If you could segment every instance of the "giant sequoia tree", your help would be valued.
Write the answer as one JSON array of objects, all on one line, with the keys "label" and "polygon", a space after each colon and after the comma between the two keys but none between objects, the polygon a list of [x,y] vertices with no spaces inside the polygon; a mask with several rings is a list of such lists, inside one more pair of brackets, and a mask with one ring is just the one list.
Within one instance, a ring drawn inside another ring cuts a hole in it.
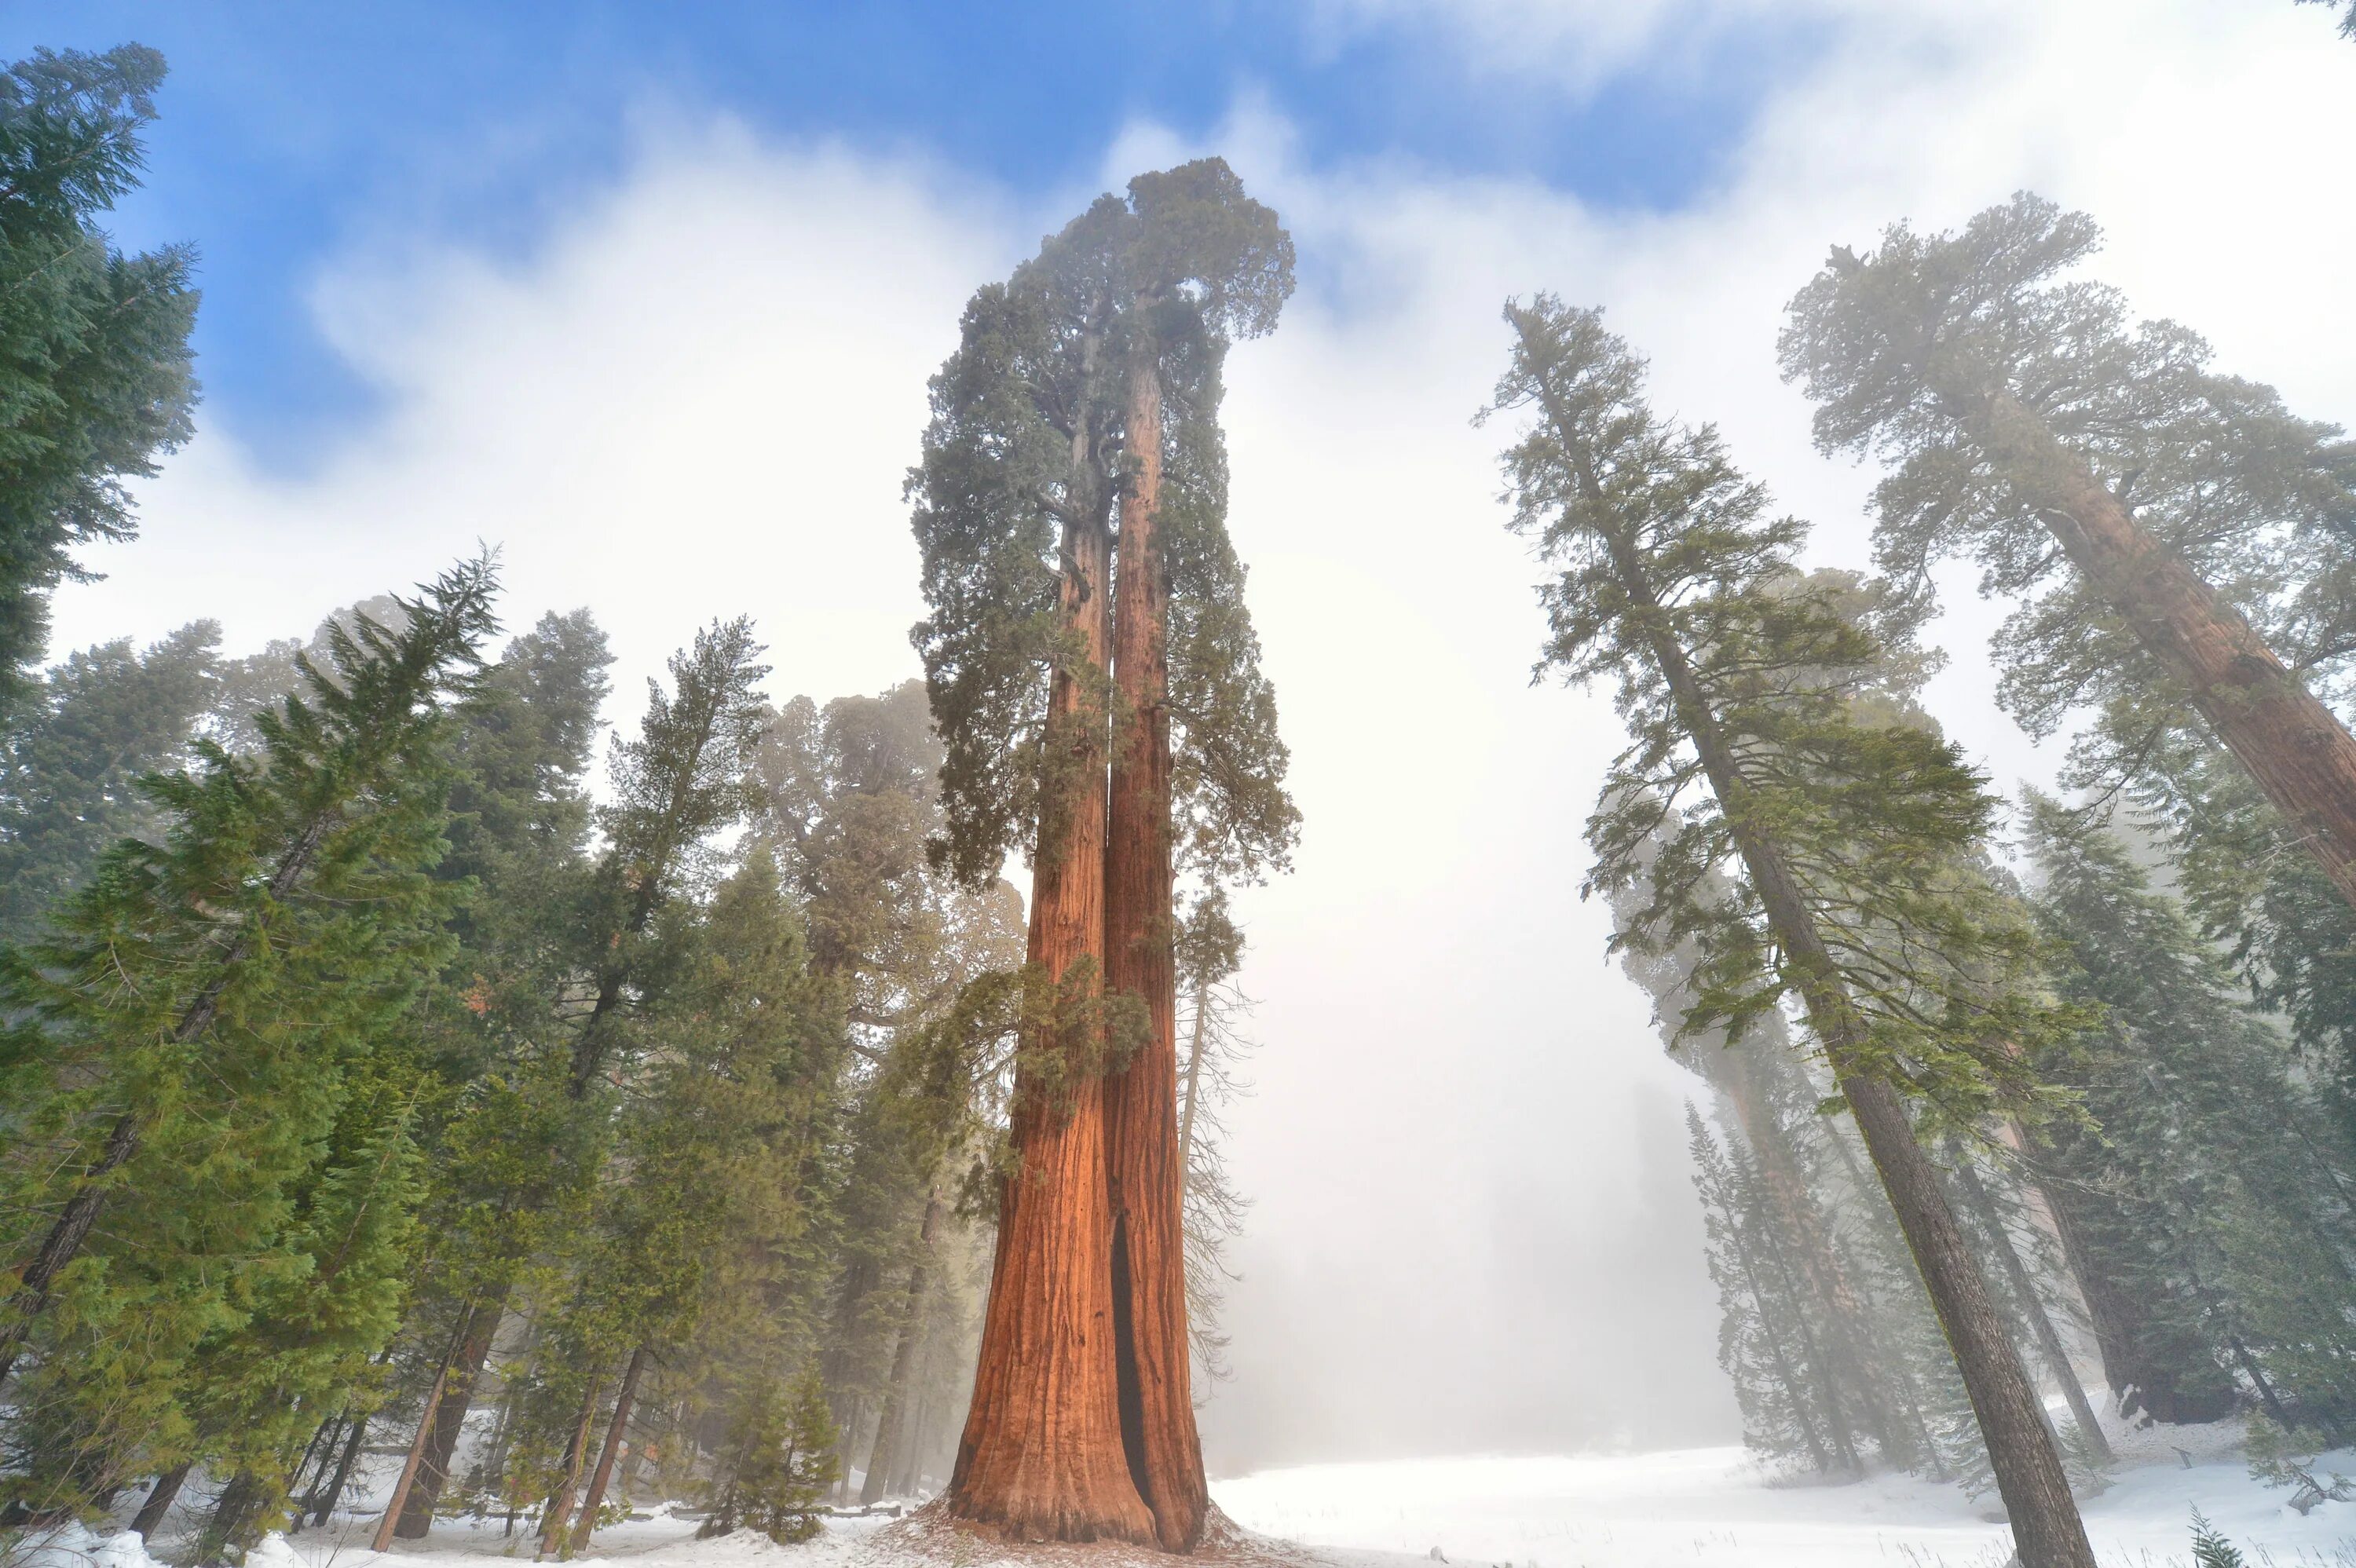
[{"label": "giant sequoia tree", "polygon": [[1818,402],[1815,438],[1826,451],[1881,452],[1894,467],[1879,490],[1878,555],[1894,578],[1920,584],[1938,556],[1970,551],[1985,565],[1984,592],[2032,596],[2007,627],[2005,700],[2036,730],[2052,731],[2072,709],[2094,708],[2100,752],[2131,777],[2179,731],[2196,723],[2229,750],[2293,829],[2287,836],[2356,903],[2356,740],[2315,691],[2356,649],[2346,611],[2356,509],[2356,449],[2333,428],[2293,418],[2272,389],[2216,372],[2203,340],[2172,321],[2131,325],[2117,290],[2061,277],[2093,251],[2100,235],[2090,219],[2026,194],[1976,216],[1959,234],[1923,235],[1894,225],[1869,260],[1842,250],[1794,298],[1780,347],[1784,368]]},{"label": "giant sequoia tree", "polygon": [[[1910,1093],[1950,1117],[1972,1118],[1992,1107],[2035,1108],[2012,1054],[2015,1042],[2049,1038],[2061,1024],[2018,983],[2032,950],[2026,931],[1961,868],[1987,832],[1994,799],[1949,743],[1862,700],[1884,677],[1884,650],[1843,605],[1799,577],[1791,561],[1804,530],[1794,519],[1769,520],[1764,492],[1731,467],[1714,432],[1660,421],[1643,400],[1641,362],[1589,312],[1546,298],[1506,309],[1517,340],[1492,411],[1531,410],[1534,423],[1504,459],[1516,528],[1558,573],[1542,591],[1553,631],[1545,664],[1577,680],[1612,677],[1633,740],[1612,766],[1588,831],[1599,860],[1588,885],[1607,891],[1649,879],[1650,901],[1628,916],[1628,936],[1667,950],[1690,938],[1700,952],[1687,1027],[1740,1026],[1794,997],[1861,1135],[1954,1352],[2024,1563],[2034,1568],[2091,1568],[2093,1557],[2043,1410],[1907,1109]],[[1734,896],[1713,896],[1721,875]]]},{"label": "giant sequoia tree", "polygon": [[1216,419],[1226,345],[1269,329],[1290,287],[1290,241],[1220,159],[1139,177],[1126,198],[1103,197],[1002,284],[986,286],[968,306],[959,347],[933,383],[934,418],[911,485],[930,614],[916,633],[945,744],[943,863],[971,880],[991,876],[1018,842],[1033,855],[1032,929],[998,1258],[973,1403],[951,1496],[959,1512],[1029,1535],[1151,1539],[1183,1552],[1198,1539],[1206,1504],[1189,1387],[1176,1115],[1173,881],[1181,868],[1215,879],[1254,874],[1288,852],[1295,816],[1280,785],[1286,761],[1225,527],[1226,471]]}]

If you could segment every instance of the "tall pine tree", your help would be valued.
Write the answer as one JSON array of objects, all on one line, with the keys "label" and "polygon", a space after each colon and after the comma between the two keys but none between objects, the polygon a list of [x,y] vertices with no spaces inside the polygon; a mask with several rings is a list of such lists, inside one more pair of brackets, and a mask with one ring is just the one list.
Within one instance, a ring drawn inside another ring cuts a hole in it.
[{"label": "tall pine tree", "polygon": [[[1642,364],[1589,313],[1544,298],[1506,310],[1517,341],[1492,411],[1533,410],[1533,426],[1505,457],[1515,530],[1532,536],[1557,575],[1542,590],[1553,632],[1546,664],[1578,680],[1612,675],[1633,739],[1612,769],[1589,831],[1599,859],[1588,885],[1608,891],[1644,872],[1638,857],[1670,808],[1689,794],[1688,816],[1648,867],[1655,899],[1634,923],[1645,941],[1698,940],[1706,955],[1690,1025],[1740,1024],[1795,996],[1858,1126],[1955,1352],[2025,1563],[2033,1568],[2091,1568],[2093,1558],[2043,1411],[1908,1114],[1907,1090],[1954,1111],[2033,1098],[2002,1042],[2040,1038],[2059,1026],[2009,976],[2030,957],[2028,938],[1955,870],[1987,834],[1994,802],[1952,747],[1915,727],[1860,716],[1854,699],[1880,677],[1881,650],[1824,595],[1793,584],[1800,524],[1765,518],[1765,495],[1730,466],[1714,432],[1659,421],[1642,400]],[[1740,869],[1734,901],[1705,902],[1712,877]]]}]

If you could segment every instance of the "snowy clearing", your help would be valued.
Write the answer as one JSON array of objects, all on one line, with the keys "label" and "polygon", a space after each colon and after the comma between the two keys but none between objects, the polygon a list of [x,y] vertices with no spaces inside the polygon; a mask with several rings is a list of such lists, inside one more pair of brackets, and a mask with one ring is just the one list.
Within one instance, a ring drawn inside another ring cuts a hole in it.
[{"label": "snowy clearing", "polygon": [[[2004,1529],[1988,1520],[1995,1499],[1967,1499],[1957,1488],[1887,1476],[1847,1486],[1770,1485],[1739,1445],[1615,1456],[1485,1457],[1315,1466],[1271,1471],[1214,1485],[1219,1502],[1245,1527],[1314,1545],[1368,1548],[1426,1557],[1436,1546],[1451,1563],[1542,1568],[1843,1568],[1893,1564],[1995,1568],[2010,1555]],[[2101,1562],[2140,1568],[2189,1561],[2189,1509],[2196,1505],[2259,1564],[2356,1564],[2356,1504],[2326,1505],[2304,1519],[2285,1506],[2287,1494],[2252,1482],[2237,1453],[2221,1454],[2209,1428],[2171,1432],[2202,1461],[2189,1468],[2162,1445],[2154,1462],[2121,1467],[2105,1493],[2086,1502],[2083,1515]]]},{"label": "snowy clearing", "polygon": [[[1886,1476],[1850,1487],[1771,1484],[1738,1446],[1618,1456],[1453,1458],[1316,1465],[1273,1470],[1213,1483],[1215,1500],[1244,1531],[1205,1555],[1220,1563],[1332,1563],[1337,1568],[1408,1568],[1439,1552],[1456,1568],[1999,1568],[2008,1554],[1990,1499],[1967,1499],[1956,1488]],[[2252,1568],[2356,1568],[2356,1504],[2327,1504],[2303,1518],[2286,1506],[2287,1494],[2252,1482],[2235,1446],[2233,1424],[2120,1435],[2126,1456],[2107,1491],[2085,1503],[2085,1520],[2104,1568],[2158,1568],[2189,1562],[2189,1519],[2194,1506],[2246,1552]],[[1133,1568],[1167,1559],[1127,1548],[1007,1548],[926,1520],[834,1519],[812,1543],[784,1548],[747,1531],[717,1540],[695,1540],[696,1520],[663,1509],[602,1531],[581,1568],[627,1562],[634,1568],[996,1568],[997,1564]],[[289,1540],[273,1535],[249,1560],[248,1568],[398,1568],[366,1549],[375,1515],[360,1510]],[[391,1556],[417,1568],[457,1568],[485,1558],[530,1558],[529,1530],[504,1536],[498,1522],[440,1524],[428,1546],[402,1543]],[[152,1568],[173,1553],[169,1538],[151,1558],[132,1537],[74,1530],[25,1558],[18,1568]],[[2320,1467],[2356,1470],[2354,1453],[2325,1456]]]}]

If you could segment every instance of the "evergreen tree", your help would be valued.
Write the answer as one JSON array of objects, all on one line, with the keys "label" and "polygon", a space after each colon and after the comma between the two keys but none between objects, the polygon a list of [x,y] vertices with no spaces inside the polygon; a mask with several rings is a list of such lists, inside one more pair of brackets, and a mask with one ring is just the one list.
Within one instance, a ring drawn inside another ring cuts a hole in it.
[{"label": "evergreen tree", "polygon": [[[986,972],[1016,970],[1023,964],[1021,901],[1003,880],[971,890],[931,864],[926,845],[944,825],[937,778],[944,759],[921,682],[910,681],[876,696],[787,703],[765,733],[755,763],[765,802],[757,824],[803,903],[813,967],[844,994],[854,1068],[832,1281],[820,1367],[844,1449],[846,1484],[856,1455],[867,1454],[861,1494],[879,1499],[909,1439],[930,1335],[941,1312],[942,1253],[950,1243],[949,1164],[961,1146],[929,1130],[941,1117],[904,1102],[916,1079],[893,1071],[899,1052],[953,1006],[961,988]],[[957,1121],[972,1087],[952,1077],[922,1089],[957,1101],[946,1117]]]},{"label": "evergreen tree", "polygon": [[0,71],[0,714],[15,707],[48,640],[48,595],[59,581],[85,576],[68,552],[78,543],[132,538],[136,527],[123,481],[155,474],[155,459],[187,439],[196,391],[188,340],[198,297],[189,283],[192,255],[184,246],[126,256],[112,247],[98,220],[139,182],[142,133],[152,120],[166,63],[155,50],[126,44],[101,54],[42,49]]},{"label": "evergreen tree", "polygon": [[[423,1192],[415,1133],[417,1095],[412,1064],[398,1059],[369,1063],[367,1079],[355,1084],[319,1157],[297,1187],[286,1248],[309,1264],[272,1276],[254,1296],[250,1319],[199,1347],[187,1374],[192,1445],[179,1463],[198,1462],[225,1483],[196,1545],[200,1561],[241,1556],[268,1529],[283,1527],[305,1443],[318,1434],[329,1415],[355,1410],[378,1397],[379,1354],[398,1330],[417,1250],[416,1210]],[[150,1467],[174,1456],[149,1454]]]},{"label": "evergreen tree", "polygon": [[[843,1036],[830,988],[810,972],[797,915],[782,895],[776,862],[758,848],[719,891],[696,934],[693,955],[663,1018],[650,1027],[650,1060],[633,1086],[592,1238],[583,1251],[574,1307],[557,1328],[576,1345],[575,1360],[626,1360],[571,1550],[582,1549],[618,1456],[638,1377],[650,1352],[670,1360],[718,1313],[765,1314],[776,1322],[807,1317],[816,1302],[809,1268],[791,1268],[806,1232],[827,1219],[826,1148],[838,1139]],[[570,1503],[549,1509],[542,1533],[550,1547],[563,1541]],[[750,1297],[734,1304],[718,1300],[724,1292]]]},{"label": "evergreen tree", "polygon": [[1242,1019],[1252,1004],[1234,984],[1244,955],[1245,937],[1231,919],[1224,890],[1215,889],[1200,897],[1185,912],[1175,941],[1177,971],[1183,1005],[1178,1108],[1179,1148],[1185,1176],[1183,1210],[1188,1317],[1198,1391],[1230,1375],[1225,1356],[1228,1339],[1221,1327],[1226,1283],[1235,1277],[1228,1263],[1228,1245],[1240,1235],[1250,1200],[1237,1189],[1226,1167],[1223,1106],[1248,1090],[1237,1071],[1253,1047],[1243,1032]]},{"label": "evergreen tree", "polygon": [[2114,1394],[2161,1421],[2208,1421],[2224,1413],[2243,1389],[2277,1414],[2335,1424],[2347,1419],[2356,1390],[2348,1381],[2356,1262],[2349,1252],[2356,1176],[2273,1029],[2233,1000],[2223,967],[2171,897],[2157,892],[2119,840],[2048,800],[2031,798],[2027,843],[2040,880],[2034,908],[2068,961],[2058,980],[2065,994],[2099,1005],[2104,1022],[2048,1068],[2058,1080],[2080,1087],[2094,1125],[2053,1128],[2043,1151],[2071,1247],[2081,1255],[2094,1323]]},{"label": "evergreen tree", "polygon": [[737,1397],[712,1484],[712,1509],[698,1534],[709,1537],[747,1527],[760,1531],[783,1545],[811,1540],[819,1531],[819,1508],[826,1488],[836,1477],[832,1460],[837,1443],[829,1420],[823,1387],[814,1372],[806,1371],[790,1384],[770,1380],[748,1383]]},{"label": "evergreen tree", "polygon": [[25,1110],[0,1173],[16,1284],[0,1323],[0,1378],[29,1347],[36,1362],[17,1386],[15,1431],[28,1462],[15,1488],[37,1512],[73,1509],[107,1491],[150,1450],[166,1453],[188,1441],[188,1360],[209,1339],[243,1330],[275,1287],[313,1270],[298,1209],[303,1185],[348,1100],[444,955],[452,890],[430,877],[446,816],[445,708],[478,669],[477,645],[491,630],[489,568],[478,562],[444,575],[413,602],[399,634],[366,619],[335,639],[333,674],[305,665],[311,689],[266,720],[266,767],[203,744],[194,771],[150,777],[146,789],[171,826],[161,846],[129,839],[107,856],[92,883],[54,919],[52,935],[12,960],[4,977],[12,1025],[0,1057],[7,1100]]},{"label": "evergreen tree", "polygon": [[[1505,459],[1516,530],[1534,536],[1558,575],[1542,590],[1553,630],[1547,664],[1576,680],[1613,674],[1633,739],[1610,773],[1589,833],[1599,860],[1588,886],[1608,890],[1649,873],[1655,899],[1635,922],[1641,940],[1672,945],[1691,936],[1704,952],[1689,1026],[1740,1025],[1796,995],[1889,1194],[1967,1385],[2023,1560],[2033,1568],[2091,1568],[2092,1558],[2044,1413],[1907,1113],[1907,1089],[1954,1116],[2038,1101],[2006,1043],[2040,1040],[2063,1024],[2028,992],[2029,934],[1958,868],[1985,838],[1995,803],[1952,747],[1917,727],[1860,716],[1853,699],[1882,677],[1880,649],[1833,603],[1793,581],[1799,523],[1764,520],[1765,496],[1728,464],[1714,432],[1659,421],[1641,400],[1641,364],[1588,313],[1544,299],[1506,312],[1518,341],[1492,409],[1536,409],[1537,422]],[[1687,817],[1648,868],[1638,859],[1667,811],[1693,794]],[[1704,903],[1707,880],[1738,867],[1734,901]]]},{"label": "evergreen tree", "polygon": [[[911,485],[930,615],[916,632],[946,750],[939,861],[970,881],[992,876],[1018,840],[1033,849],[1029,1013],[1042,1022],[1020,1051],[1012,1140],[1022,1168],[999,1194],[1001,1244],[976,1393],[952,1496],[960,1513],[1058,1538],[1153,1537],[1182,1550],[1199,1534],[1205,1499],[1188,1386],[1180,1170],[1176,1157],[1173,873],[1190,863],[1215,878],[1280,862],[1295,831],[1273,707],[1240,594],[1242,573],[1224,532],[1225,466],[1215,419],[1226,341],[1268,329],[1290,288],[1290,241],[1215,158],[1133,180],[1128,199],[1104,196],[1003,283],[984,288],[967,307],[959,347],[933,384],[934,418]],[[1112,1343],[1077,1335],[1101,1313],[1116,1322]],[[1115,610],[1113,509],[1120,509],[1120,611]]]},{"label": "evergreen tree", "polygon": [[88,882],[103,851],[123,837],[155,837],[163,820],[137,783],[145,774],[187,762],[197,723],[212,700],[219,631],[211,622],[196,622],[139,652],[126,638],[72,654],[29,691],[12,727],[0,739],[0,940],[23,944],[38,933],[45,913]]},{"label": "evergreen tree", "polygon": [[2335,428],[2293,418],[2272,389],[2214,372],[2206,343],[2172,321],[2130,325],[2116,290],[2058,278],[2094,251],[2099,234],[2091,220],[2025,194],[1979,215],[1959,233],[1924,236],[1894,225],[1869,261],[1842,250],[1794,299],[1780,347],[1784,368],[1819,404],[1815,434],[1825,451],[1881,452],[1894,465],[1879,490],[1878,556],[1894,580],[1922,584],[1938,556],[1970,551],[1984,563],[1983,591],[2027,598],[1999,640],[2003,700],[2036,732],[2051,732],[2072,711],[2093,709],[2098,721],[2078,759],[2084,773],[2147,776],[2149,752],[2190,728],[2229,750],[2347,899],[2356,902],[2356,739],[2318,695],[2344,680],[2350,647],[2351,523],[2356,523],[2356,450]]},{"label": "evergreen tree", "polygon": [[[1806,1330],[1804,1304],[1780,1264],[1783,1257],[1772,1231],[1772,1212],[1756,1168],[1740,1151],[1720,1147],[1689,1103],[1686,1115],[1696,1188],[1703,1206],[1710,1273],[1719,1288],[1721,1313],[1719,1360],[1734,1388],[1742,1414],[1745,1446],[1772,1461],[1803,1461],[1815,1473],[1830,1472],[1837,1465],[1835,1443],[1846,1438],[1837,1410],[1820,1397],[1828,1377],[1818,1358],[1824,1349]],[[1858,1465],[1853,1452],[1838,1462],[1854,1473]]]},{"label": "evergreen tree", "polygon": [[394,1532],[426,1533],[468,1409],[519,1271],[549,1243],[585,1219],[609,1142],[614,1080],[634,1069],[646,1044],[640,1033],[681,973],[697,896],[709,887],[721,864],[712,837],[741,822],[753,802],[748,768],[762,726],[760,650],[744,619],[711,625],[671,661],[672,690],[652,681],[639,736],[614,746],[610,802],[597,814],[605,848],[588,875],[560,880],[575,901],[559,917],[560,944],[524,976],[541,987],[483,1014],[503,1040],[496,1070],[474,1086],[444,1140],[463,1172],[451,1188],[455,1206],[446,1266],[457,1308],[376,1548],[386,1550]]}]

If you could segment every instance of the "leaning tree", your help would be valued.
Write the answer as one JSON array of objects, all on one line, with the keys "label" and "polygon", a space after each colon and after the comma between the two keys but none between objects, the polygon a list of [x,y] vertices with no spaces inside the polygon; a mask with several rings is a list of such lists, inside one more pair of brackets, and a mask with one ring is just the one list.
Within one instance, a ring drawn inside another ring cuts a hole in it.
[{"label": "leaning tree", "polygon": [[1587,834],[1598,858],[1587,887],[1608,892],[1641,885],[1649,897],[1623,913],[1622,944],[1697,950],[1686,1029],[1733,1033],[1794,998],[1864,1140],[1953,1350],[2028,1568],[2093,1568],[2093,1558],[2045,1413],[1915,1127],[1916,1114],[1968,1126],[1991,1110],[2038,1110],[2040,1093],[2019,1069],[2016,1046],[2060,1035],[2073,1020],[2038,1000],[2027,982],[2035,945],[2021,922],[1960,869],[1987,833],[1996,802],[1951,742],[1890,711],[1883,688],[1890,651],[1837,595],[1796,571],[1803,525],[1766,516],[1767,495],[1731,465],[1715,432],[1661,420],[1644,400],[1642,362],[1589,311],[1545,296],[1505,310],[1516,339],[1491,411],[1529,411],[1532,423],[1504,458],[1515,530],[1533,539],[1553,575],[1541,590],[1552,633],[1542,666],[1577,680],[1613,679],[1632,741],[1610,770]]},{"label": "leaning tree", "polygon": [[2118,290],[2067,276],[2099,243],[2092,220],[2026,193],[1975,217],[1959,233],[1922,234],[1896,224],[1867,259],[1842,248],[1793,301],[1780,348],[1783,368],[1818,404],[1814,433],[1824,451],[1879,452],[1892,466],[1878,491],[1877,556],[1894,579],[1922,585],[1939,556],[1970,552],[1984,565],[1983,592],[2024,599],[2003,636],[2004,699],[2033,730],[2050,733],[2077,709],[2095,710],[2091,762],[2135,779],[2187,729],[2222,742],[2285,819],[2298,848],[2356,904],[2356,740],[2315,688],[2345,676],[2356,633],[2347,610],[2356,520],[2356,448],[2336,428],[2294,418],[2271,388],[2217,372],[2200,336],[2165,319],[2132,325]]},{"label": "leaning tree", "polygon": [[1287,763],[1226,527],[1226,464],[1217,420],[1226,347],[1270,329],[1290,286],[1290,240],[1220,159],[1206,159],[1133,180],[1127,197],[1103,196],[1005,281],[980,289],[965,311],[959,346],[932,384],[933,418],[910,486],[930,614],[915,631],[946,756],[938,862],[972,882],[991,878],[1018,845],[1032,856],[1033,904],[997,1257],[974,1393],[950,1495],[958,1512],[1028,1536],[1140,1539],[1183,1552],[1199,1539],[1207,1502],[1190,1396],[1175,1083],[1173,877],[1182,870],[1214,880],[1254,876],[1286,859],[1297,819],[1280,784]]}]

